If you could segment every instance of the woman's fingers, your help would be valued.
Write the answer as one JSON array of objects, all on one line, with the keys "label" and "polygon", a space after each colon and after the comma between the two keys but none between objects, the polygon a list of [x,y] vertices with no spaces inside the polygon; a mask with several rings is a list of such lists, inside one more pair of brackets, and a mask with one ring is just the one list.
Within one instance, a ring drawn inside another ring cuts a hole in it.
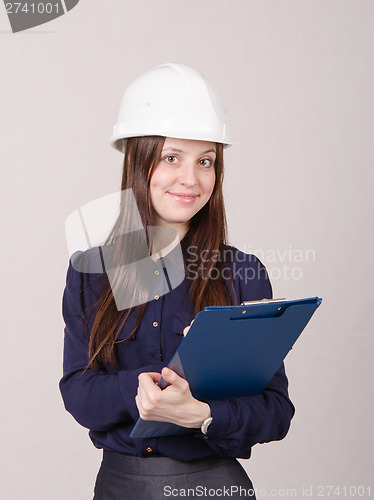
[{"label": "woman's fingers", "polygon": [[[206,403],[196,400],[192,395],[187,381],[181,377],[175,372],[166,367],[163,367],[161,374],[153,373],[144,373],[139,376],[139,385],[137,394],[135,399],[139,412],[140,417],[146,420],[151,420],[169,422],[188,427],[196,428],[200,427],[202,422],[210,415],[210,408]],[[162,375],[165,381],[170,384],[163,391],[156,384]]]},{"label": "woman's fingers", "polygon": [[[189,385],[187,381],[180,377],[173,371],[165,367],[162,371],[162,375],[158,373],[149,372],[140,374],[138,378],[139,382],[137,393],[135,400],[141,418],[151,420],[165,420],[172,411],[180,411],[180,405],[184,404],[192,397],[189,389]],[[170,384],[166,389],[162,390],[157,384],[161,376]]]},{"label": "woman's fingers", "polygon": [[151,401],[155,399],[155,395],[161,392],[161,389],[157,385],[157,384],[161,377],[161,373],[149,372],[143,372],[138,377],[139,384],[137,393],[141,401],[145,401],[149,400]]},{"label": "woman's fingers", "polygon": [[138,375],[138,377],[139,385],[150,388],[157,384],[161,378],[161,374],[156,372],[144,372]]},{"label": "woman's fingers", "polygon": [[183,335],[186,336],[194,320],[192,320],[189,326],[185,327],[183,331]]},{"label": "woman's fingers", "polygon": [[182,393],[189,390],[189,385],[187,381],[179,376],[173,371],[168,368],[164,367],[166,368],[163,368],[161,374],[165,381],[171,384],[171,387]]}]

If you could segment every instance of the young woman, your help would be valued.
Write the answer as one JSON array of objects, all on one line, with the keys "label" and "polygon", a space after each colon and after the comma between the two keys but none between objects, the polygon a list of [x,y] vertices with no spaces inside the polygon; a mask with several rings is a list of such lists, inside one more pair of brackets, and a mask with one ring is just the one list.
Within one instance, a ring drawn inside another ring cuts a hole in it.
[{"label": "young woman", "polygon": [[[126,91],[112,139],[113,146],[124,153],[122,191],[132,193],[143,229],[131,226],[135,212],[123,200],[117,222],[104,246],[71,256],[63,302],[63,314],[65,322],[64,372],[60,387],[66,408],[80,424],[88,428],[94,446],[103,449],[103,460],[95,485],[95,499],[160,499],[166,496],[178,497],[195,496],[209,498],[228,495],[232,498],[255,497],[251,482],[236,458],[250,458],[252,445],[284,438],[295,410],[288,396],[286,375],[282,364],[263,393],[256,396],[200,401],[192,396],[188,382],[166,367],[175,352],[195,315],[206,306],[236,304],[242,301],[271,298],[272,290],[265,268],[255,256],[246,254],[226,244],[226,223],[222,190],[223,168],[223,150],[228,141],[224,112],[211,86],[198,72],[182,64],[166,64],[157,67],[138,78]],[[131,439],[129,435],[139,415],[144,419],[175,423],[189,429],[187,434],[149,439]],[[178,235],[179,246],[161,236],[157,229],[166,229]],[[182,278],[173,279],[179,256],[182,256]],[[156,385],[161,376],[171,384],[163,391]],[[135,262],[142,262],[146,268],[145,279],[137,266]],[[142,242],[145,234],[146,252]]]}]

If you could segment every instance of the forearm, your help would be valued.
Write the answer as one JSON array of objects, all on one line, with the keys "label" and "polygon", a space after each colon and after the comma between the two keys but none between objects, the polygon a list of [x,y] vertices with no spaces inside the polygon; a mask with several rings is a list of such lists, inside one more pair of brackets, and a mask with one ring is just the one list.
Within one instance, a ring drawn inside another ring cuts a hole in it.
[{"label": "forearm", "polygon": [[288,397],[287,382],[283,367],[281,367],[263,393],[256,396],[226,399],[218,401],[207,401],[211,408],[213,420],[207,434],[207,443],[214,449],[220,453],[235,457],[248,458],[250,454],[250,448],[257,443],[260,443],[283,439],[287,433],[294,413],[294,406]]},{"label": "forearm", "polygon": [[139,416],[135,401],[139,374],[144,371],[157,370],[161,371],[163,365],[152,365],[132,370],[121,370],[117,373],[111,374],[103,372],[95,372],[91,370],[74,370],[65,373],[60,382],[60,389],[66,409],[81,425],[92,430],[105,431],[120,423],[135,421]]},{"label": "forearm", "polygon": [[184,406],[176,407],[173,415],[169,415],[168,421],[177,425],[188,428],[200,429],[202,424],[205,420],[211,416],[211,411],[210,407],[207,403],[199,401],[195,399],[188,404]]}]

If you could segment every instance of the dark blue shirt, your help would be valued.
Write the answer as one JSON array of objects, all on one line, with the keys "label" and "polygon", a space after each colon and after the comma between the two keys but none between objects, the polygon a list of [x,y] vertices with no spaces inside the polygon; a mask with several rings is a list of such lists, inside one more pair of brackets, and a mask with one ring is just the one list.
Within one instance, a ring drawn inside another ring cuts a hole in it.
[{"label": "dark blue shirt", "polygon": [[[60,382],[60,388],[66,408],[81,425],[89,429],[91,439],[96,447],[129,455],[144,456],[166,456],[185,461],[190,461],[211,456],[249,458],[252,445],[282,439],[288,431],[294,408],[288,396],[286,376],[283,363],[263,393],[255,396],[206,401],[210,406],[213,419],[206,436],[197,430],[186,435],[147,439],[130,439],[129,434],[139,416],[135,401],[139,373],[151,371],[159,372],[168,364],[183,338],[183,329],[189,325],[194,316],[194,307],[188,291],[190,280],[186,277],[181,284],[163,296],[157,296],[148,303],[140,326],[133,339],[117,344],[120,369],[105,365],[101,371],[87,370],[89,333],[95,309],[91,307],[91,314],[87,311],[99,297],[105,274],[80,272],[74,269],[70,260],[63,300],[63,315],[65,322],[64,357],[63,376]],[[238,301],[272,298],[272,290],[265,268],[255,256],[246,254],[232,247],[225,247],[232,257],[231,265],[234,286]],[[134,309],[119,335],[118,340],[124,339],[131,333],[137,315]],[[235,297],[228,282],[228,288],[231,302],[235,304]],[[221,273],[226,280],[228,273]]]}]

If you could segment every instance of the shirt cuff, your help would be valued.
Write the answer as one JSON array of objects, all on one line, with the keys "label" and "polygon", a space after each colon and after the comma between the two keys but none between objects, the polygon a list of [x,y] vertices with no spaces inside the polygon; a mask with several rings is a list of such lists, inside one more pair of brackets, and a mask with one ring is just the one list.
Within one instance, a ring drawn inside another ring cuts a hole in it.
[{"label": "shirt cuff", "polygon": [[230,406],[228,402],[224,400],[207,400],[203,401],[210,405],[211,415],[213,419],[211,423],[208,428],[206,436],[214,438],[219,439],[226,437],[230,432],[231,419],[230,416]]}]

